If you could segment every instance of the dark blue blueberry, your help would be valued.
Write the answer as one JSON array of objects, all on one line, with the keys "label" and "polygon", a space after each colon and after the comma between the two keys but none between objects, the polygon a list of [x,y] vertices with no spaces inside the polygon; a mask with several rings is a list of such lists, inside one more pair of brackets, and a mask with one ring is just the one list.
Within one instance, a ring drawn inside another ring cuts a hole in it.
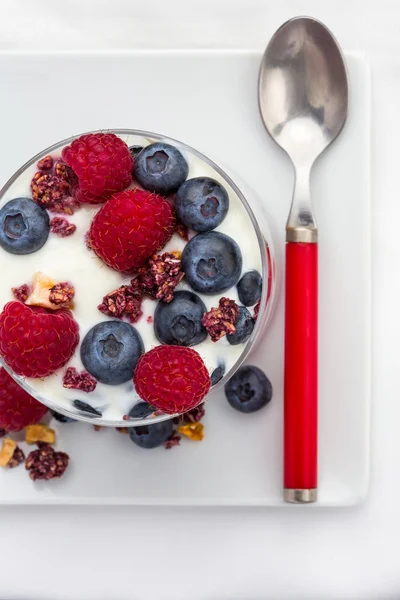
[{"label": "dark blue blueberry", "polygon": [[229,196],[225,189],[216,181],[207,177],[198,177],[186,181],[180,187],[176,195],[176,200],[175,205],[178,218],[188,227],[198,232],[203,232],[213,230],[223,221],[227,214],[229,207]]},{"label": "dark blue blueberry", "polygon": [[117,385],[132,379],[135,367],[144,349],[142,340],[136,329],[128,323],[120,321],[105,321],[99,323],[90,330],[83,340],[81,347],[81,359],[86,369],[101,383],[112,385]]},{"label": "dark blue blueberry", "polygon": [[230,405],[235,409],[243,413],[251,413],[259,410],[269,403],[272,397],[273,392],[271,383],[264,373],[258,367],[247,365],[239,368],[225,386],[225,394]]},{"label": "dark blue blueberry", "polygon": [[77,421],[74,419],[57,412],[57,411],[50,409],[50,411],[53,417],[58,421],[62,423],[66,423],[75,422]]},{"label": "dark blue blueberry", "polygon": [[236,242],[230,237],[219,232],[208,232],[196,235],[186,245],[182,254],[182,269],[185,273],[186,280],[194,290],[207,294],[214,294],[225,291],[238,283],[242,268],[242,257],[240,249]]},{"label": "dark blue blueberry", "polygon": [[87,403],[80,400],[74,400],[73,403],[74,406],[81,411],[87,413],[89,417],[90,416],[97,417],[101,417],[102,413]]},{"label": "dark blue blueberry", "polygon": [[131,155],[134,160],[143,149],[143,147],[138,145],[132,145],[134,146],[130,146],[129,149]]},{"label": "dark blue blueberry", "polygon": [[240,301],[244,306],[252,306],[256,304],[261,297],[262,289],[262,279],[260,274],[257,271],[253,270],[244,274],[237,284],[237,288]]},{"label": "dark blue blueberry", "polygon": [[143,448],[150,449],[155,448],[163,444],[172,433],[173,429],[173,420],[167,420],[161,422],[147,425],[129,428],[129,436],[134,443]]},{"label": "dark blue blueberry", "polygon": [[9,201],[0,211],[0,246],[9,253],[20,255],[29,254],[37,251],[45,244],[48,238],[50,229],[50,225],[48,213],[31,199],[27,198],[19,198]]},{"label": "dark blue blueberry", "polygon": [[227,335],[228,342],[232,345],[237,345],[246,342],[249,338],[254,328],[255,322],[253,318],[247,308],[241,306],[239,309],[239,313],[235,323],[236,331],[233,335]]},{"label": "dark blue blueberry", "polygon": [[211,383],[212,385],[216,385],[223,377],[225,373],[225,366],[224,364],[220,364],[215,368],[211,374]]},{"label": "dark blue blueberry", "polygon": [[129,413],[129,417],[133,419],[138,419],[145,418],[155,411],[157,409],[146,402],[143,401],[138,403],[133,407]]},{"label": "dark blue blueberry", "polygon": [[154,317],[154,329],[159,342],[170,345],[192,346],[203,342],[207,336],[207,330],[202,326],[201,320],[206,310],[204,303],[197,295],[189,291],[180,291],[175,292],[174,299],[169,303],[159,302],[156,309]]},{"label": "dark blue blueberry", "polygon": [[177,191],[180,185],[186,180],[188,173],[188,164],[178,149],[169,144],[158,142],[149,145],[142,150],[136,158],[134,165],[134,176],[141,186],[150,191],[163,195],[167,195]]}]

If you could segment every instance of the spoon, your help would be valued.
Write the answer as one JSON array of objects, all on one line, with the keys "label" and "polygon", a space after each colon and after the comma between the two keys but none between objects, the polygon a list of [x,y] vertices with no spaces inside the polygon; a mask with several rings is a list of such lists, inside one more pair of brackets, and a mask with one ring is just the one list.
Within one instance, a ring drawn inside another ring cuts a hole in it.
[{"label": "spoon", "polygon": [[310,176],[315,160],[336,138],[344,126],[348,109],[348,81],[344,59],[335,38],[323,24],[313,18],[299,17],[290,20],[280,27],[271,40],[262,59],[259,78],[259,107],[264,124],[269,134],[291,159],[295,172],[295,183],[292,203],[286,227],[285,345],[284,404],[284,498],[286,502],[302,503],[315,502],[317,497],[318,329],[318,232],[310,197]]}]

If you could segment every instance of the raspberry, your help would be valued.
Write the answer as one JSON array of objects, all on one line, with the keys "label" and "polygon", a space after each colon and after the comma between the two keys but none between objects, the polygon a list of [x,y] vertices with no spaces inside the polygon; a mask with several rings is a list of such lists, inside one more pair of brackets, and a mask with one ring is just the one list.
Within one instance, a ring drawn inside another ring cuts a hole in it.
[{"label": "raspberry", "polygon": [[133,160],[126,143],[114,134],[110,133],[97,133],[84,135],[73,141],[71,145],[63,149],[62,157],[66,164],[71,168],[78,179],[78,183],[74,190],[74,194],[77,200],[82,203],[104,203],[113,193],[121,191],[129,186],[132,181]]},{"label": "raspberry", "polygon": [[70,311],[63,309],[50,312],[43,308],[34,306],[28,306],[16,301],[12,301],[6,304],[0,316],[0,355],[15,373],[22,376],[39,378],[48,376],[66,364],[73,354],[79,342],[79,328]]},{"label": "raspberry", "polygon": [[210,378],[206,367],[200,355],[194,350],[187,347],[162,345],[152,349],[140,358],[134,374],[134,382],[137,392],[141,398],[166,414],[182,413],[192,409],[201,403],[210,388]]},{"label": "raspberry", "polygon": [[175,217],[172,207],[165,199],[149,192],[136,189],[116,193],[97,213],[90,228],[88,238],[91,247],[97,255],[109,266],[117,271],[126,272],[141,266],[152,254],[163,247],[172,235],[175,225]]},{"label": "raspberry", "polygon": [[31,396],[19,385],[14,380],[7,372],[4,368],[0,368],[0,428],[10,432],[17,432],[29,425],[34,424],[41,420],[48,410],[47,407],[40,403]]}]

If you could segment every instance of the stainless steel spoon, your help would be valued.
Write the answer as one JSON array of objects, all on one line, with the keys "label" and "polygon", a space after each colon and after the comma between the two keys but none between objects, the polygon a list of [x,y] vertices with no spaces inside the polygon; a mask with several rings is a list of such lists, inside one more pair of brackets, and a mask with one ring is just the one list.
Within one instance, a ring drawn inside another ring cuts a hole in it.
[{"label": "stainless steel spoon", "polygon": [[284,446],[284,499],[289,502],[313,502],[317,500],[317,350],[318,295],[317,272],[318,268],[317,251],[318,233],[310,196],[310,175],[315,160],[336,138],[342,130],[348,112],[348,81],[344,59],[335,38],[323,24],[312,18],[298,17],[287,22],[273,35],[262,60],[259,79],[259,107],[267,131],[279,146],[284,149],[291,159],[295,170],[295,185],[292,203],[286,229],[285,351]]}]

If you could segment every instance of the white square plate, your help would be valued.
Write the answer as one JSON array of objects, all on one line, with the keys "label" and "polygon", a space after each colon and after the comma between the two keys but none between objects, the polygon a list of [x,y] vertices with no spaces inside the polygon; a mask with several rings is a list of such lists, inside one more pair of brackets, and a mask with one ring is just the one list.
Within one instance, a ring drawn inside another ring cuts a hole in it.
[{"label": "white square plate", "polygon": [[[114,128],[135,128],[158,132],[184,141],[208,155],[228,171],[254,207],[261,204],[268,214],[275,241],[278,273],[282,276],[284,248],[284,229],[292,192],[293,174],[288,159],[269,138],[262,125],[257,109],[257,80],[260,57],[258,53],[222,51],[135,51],[131,52],[38,54],[0,53],[2,157],[0,164],[0,182],[5,182],[21,164],[43,148],[70,135],[95,129]],[[249,361],[262,367],[273,383],[274,399],[262,412],[244,416],[231,409],[222,395],[207,406],[206,436],[202,444],[183,440],[179,449],[146,451],[134,446],[126,436],[109,429],[96,432],[86,424],[55,425],[59,433],[57,447],[71,454],[71,466],[63,480],[33,485],[23,468],[0,472],[0,504],[47,504],[282,505],[283,295],[280,286],[274,319],[260,346],[254,350]],[[358,503],[367,492],[369,468],[370,345],[370,289],[371,285],[369,184],[370,108],[369,70],[361,56],[347,55],[351,88],[350,114],[344,131],[315,168],[312,190],[320,232],[320,384],[319,445],[320,505],[348,505]]]}]

